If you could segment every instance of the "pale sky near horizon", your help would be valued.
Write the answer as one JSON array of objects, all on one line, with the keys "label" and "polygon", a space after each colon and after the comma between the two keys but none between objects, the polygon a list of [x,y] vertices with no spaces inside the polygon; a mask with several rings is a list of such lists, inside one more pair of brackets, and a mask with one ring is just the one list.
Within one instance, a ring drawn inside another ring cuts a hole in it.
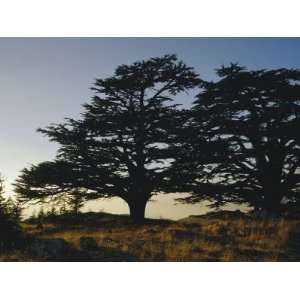
[{"label": "pale sky near horizon", "polygon": [[[89,89],[96,78],[101,78],[112,75],[115,68],[121,64],[129,64],[137,60],[145,59],[170,53],[174,53],[187,64],[194,67],[203,79],[214,79],[214,70],[221,65],[237,62],[250,68],[259,68],[300,67],[300,38],[0,38],[0,99],[1,103],[0,120],[0,171],[6,179],[7,191],[11,191],[11,184],[18,175],[21,169],[31,164],[54,158],[57,146],[35,131],[39,127],[44,127],[51,123],[62,122],[64,117],[78,117],[82,110],[81,104],[90,100],[92,93]],[[192,214],[201,214],[206,209],[201,205],[191,206],[173,205],[173,195],[159,196],[158,202],[148,204],[147,216],[155,217],[180,218]],[[112,212],[127,213],[127,206],[118,199],[106,202],[100,201],[87,204],[86,209],[101,209]],[[185,96],[181,102],[188,106],[194,100],[189,96]]]}]

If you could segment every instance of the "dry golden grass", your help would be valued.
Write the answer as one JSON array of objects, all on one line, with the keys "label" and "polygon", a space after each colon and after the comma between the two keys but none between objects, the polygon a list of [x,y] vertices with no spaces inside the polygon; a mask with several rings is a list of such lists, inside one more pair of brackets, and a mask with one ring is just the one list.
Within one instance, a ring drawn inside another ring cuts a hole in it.
[{"label": "dry golden grass", "polygon": [[42,229],[38,229],[33,225],[23,225],[25,231],[39,238],[63,238],[75,248],[79,249],[79,241],[82,236],[94,237],[98,244],[100,250],[117,250],[134,257],[139,261],[275,261],[300,260],[300,230],[300,221],[283,219],[260,219],[244,218],[223,220],[215,219],[198,218],[195,222],[175,222],[163,223],[159,222],[137,226],[126,224],[122,226],[115,226],[111,224],[102,224],[95,226],[80,226],[64,227],[48,224]]}]

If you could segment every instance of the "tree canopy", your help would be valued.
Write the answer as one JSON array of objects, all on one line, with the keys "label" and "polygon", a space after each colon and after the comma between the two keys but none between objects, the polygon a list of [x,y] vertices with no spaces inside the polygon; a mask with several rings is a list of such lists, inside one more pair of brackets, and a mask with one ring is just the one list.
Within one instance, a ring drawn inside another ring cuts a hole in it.
[{"label": "tree canopy", "polygon": [[62,192],[83,188],[87,190],[89,198],[119,197],[126,201],[129,206],[132,218],[136,221],[143,220],[146,203],[154,193],[164,191],[171,164],[174,159],[174,149],[168,146],[181,125],[182,119],[178,113],[177,105],[172,103],[176,95],[182,92],[186,92],[199,84],[198,75],[189,67],[177,59],[176,55],[167,55],[160,57],[134,63],[130,65],[122,65],[117,68],[113,76],[105,79],[97,79],[93,87],[95,95],[90,103],[84,104],[84,111],[80,120],[67,119],[65,123],[52,125],[38,130],[60,145],[56,160],[49,162],[44,162],[24,169],[15,184],[17,194],[25,201],[39,199],[45,199]]},{"label": "tree canopy", "polygon": [[300,80],[300,71],[292,69],[259,70],[249,71],[235,63],[220,69],[216,71],[220,79],[214,82],[202,81],[202,89],[193,105],[189,121],[186,125],[191,134],[182,135],[182,151],[176,165],[177,175],[185,178],[184,184],[178,187],[183,191],[192,191],[192,196],[184,200],[195,202],[205,199],[211,200],[214,205],[222,205],[228,202],[247,203],[256,209],[263,209],[276,212],[280,210],[284,204],[299,201],[300,191]]},{"label": "tree canopy", "polygon": [[[161,192],[187,192],[191,194],[182,201],[192,203],[205,200],[210,200],[213,206],[221,206],[226,203],[245,203],[256,209],[277,212],[286,204],[294,204],[300,199],[300,69],[248,70],[235,63],[217,70],[218,80],[208,82],[199,78],[192,68],[187,66],[173,54],[117,67],[113,76],[103,79],[97,79],[92,89],[96,93],[91,101],[83,105],[84,110],[80,119],[67,119],[63,124],[53,124],[39,131],[60,145],[56,158],[24,169],[15,184],[15,190],[22,201],[43,201],[58,199],[63,194],[75,200],[74,209],[78,211],[77,204],[85,200],[114,197],[120,197],[128,204],[133,221],[143,221],[146,204],[153,194]],[[191,109],[179,109],[174,102],[175,96],[195,88],[201,88]]]}]

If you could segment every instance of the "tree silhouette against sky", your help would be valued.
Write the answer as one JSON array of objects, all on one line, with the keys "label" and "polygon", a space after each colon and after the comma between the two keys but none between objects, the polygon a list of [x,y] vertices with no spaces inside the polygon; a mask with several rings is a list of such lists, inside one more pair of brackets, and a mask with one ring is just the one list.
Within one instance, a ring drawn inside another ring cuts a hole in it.
[{"label": "tree silhouette against sky", "polygon": [[216,72],[220,78],[217,82],[202,82],[202,88],[191,110],[189,122],[186,126],[185,134],[180,137],[183,141],[180,156],[175,166],[177,176],[181,177],[184,184],[178,187],[183,191],[189,191],[193,194],[186,201],[197,202],[204,199],[212,201],[213,205],[219,206],[228,202],[248,204],[256,209],[262,209],[273,212],[277,212],[281,210],[284,204],[299,202],[300,187],[300,70],[284,69],[248,71],[236,64],[232,64],[228,67],[223,67]]},{"label": "tree silhouette against sky", "polygon": [[[55,199],[58,194],[84,191],[84,199],[94,199],[117,196],[125,200],[129,207],[131,217],[136,222],[143,221],[147,203],[156,192],[187,192],[191,195],[182,201],[191,203],[207,200],[211,201],[213,206],[221,206],[227,203],[245,203],[256,209],[279,213],[286,203],[297,203],[300,195],[300,71],[295,69],[283,69],[249,71],[235,63],[217,70],[220,80],[209,82],[199,79],[196,73],[173,55],[165,56],[118,67],[112,77],[97,80],[93,88],[95,95],[90,103],[85,104],[81,120],[67,119],[65,123],[52,125],[38,130],[60,145],[56,159],[38,164],[24,169],[15,184],[17,195],[24,201],[43,201]],[[177,94],[188,91],[196,87],[201,89],[191,109],[180,110],[171,102]]]},{"label": "tree silhouette against sky", "polygon": [[177,59],[176,55],[165,55],[165,56],[118,67],[112,77],[97,80],[93,88],[95,95],[90,103],[84,105],[84,111],[80,120],[68,119],[64,124],[55,124],[39,131],[48,136],[50,140],[59,143],[60,147],[55,161],[42,163],[23,170],[15,185],[17,194],[25,201],[38,199],[47,199],[56,194],[82,188],[87,189],[90,199],[116,196],[125,200],[129,207],[132,219],[136,222],[143,222],[146,205],[152,195],[165,190],[165,182],[169,175],[171,163],[174,158],[174,151],[168,146],[181,124],[181,119],[176,108],[172,101],[176,95],[194,88],[199,82],[198,76],[192,69]]}]

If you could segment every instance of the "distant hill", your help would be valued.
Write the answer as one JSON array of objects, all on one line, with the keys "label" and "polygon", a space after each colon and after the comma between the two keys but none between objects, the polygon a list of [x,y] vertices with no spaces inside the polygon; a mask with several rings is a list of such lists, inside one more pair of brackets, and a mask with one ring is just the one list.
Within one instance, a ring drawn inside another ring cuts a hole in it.
[{"label": "distant hill", "polygon": [[222,220],[236,219],[245,218],[249,218],[250,216],[250,214],[249,213],[245,213],[239,210],[231,211],[227,210],[224,210],[220,211],[211,212],[201,215],[190,215],[189,217],[178,220],[178,222],[185,222],[189,223],[198,222],[201,220],[217,219]]},{"label": "distant hill", "polygon": [[[84,212],[86,213],[72,214],[74,213],[54,214],[46,214],[43,218],[35,217],[31,217],[25,220],[24,219],[24,223],[31,224],[37,224],[42,223],[46,224],[69,225],[79,225],[96,226],[107,225],[120,226],[128,224],[132,224],[132,221],[129,215],[123,214],[114,214],[103,212]],[[144,221],[148,224],[155,224],[172,223],[173,221],[161,219],[147,219]]]},{"label": "distant hill", "polygon": [[206,214],[200,215],[190,215],[189,217],[178,220],[178,222],[189,223],[196,223],[201,222],[204,220],[228,220],[247,219],[251,219],[256,220],[263,219],[282,218],[294,220],[300,220],[300,209],[291,208],[293,209],[288,209],[279,214],[274,214],[264,211],[257,211],[243,212],[239,210],[231,211],[227,210],[223,210],[212,212]]}]

